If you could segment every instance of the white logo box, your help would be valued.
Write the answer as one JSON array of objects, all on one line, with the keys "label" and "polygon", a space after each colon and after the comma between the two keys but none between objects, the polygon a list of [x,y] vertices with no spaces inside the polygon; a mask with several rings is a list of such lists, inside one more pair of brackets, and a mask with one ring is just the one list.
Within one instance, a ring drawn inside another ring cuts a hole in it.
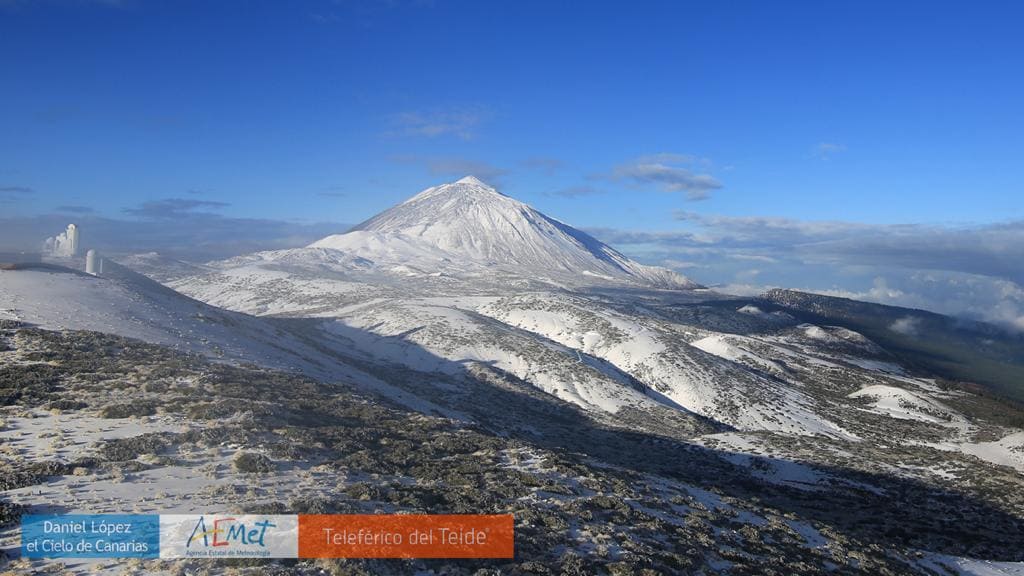
[{"label": "white logo box", "polygon": [[219,514],[195,514],[191,515],[160,515],[160,557],[169,559],[180,558],[298,558],[298,515],[241,515]]}]

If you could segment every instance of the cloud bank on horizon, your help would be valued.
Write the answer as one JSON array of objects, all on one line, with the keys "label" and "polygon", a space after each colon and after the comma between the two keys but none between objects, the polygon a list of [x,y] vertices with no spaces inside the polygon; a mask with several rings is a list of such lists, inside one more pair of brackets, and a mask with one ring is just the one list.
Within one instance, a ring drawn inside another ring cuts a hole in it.
[{"label": "cloud bank on horizon", "polygon": [[933,311],[984,320],[1024,333],[1024,220],[969,226],[911,224],[887,225],[837,221],[810,221],[782,218],[711,216],[681,211],[674,216],[688,228],[684,231],[666,232],[628,231],[604,228],[588,229],[590,233],[634,256],[664,265],[736,294],[755,294],[774,287],[802,289],[826,294]]}]

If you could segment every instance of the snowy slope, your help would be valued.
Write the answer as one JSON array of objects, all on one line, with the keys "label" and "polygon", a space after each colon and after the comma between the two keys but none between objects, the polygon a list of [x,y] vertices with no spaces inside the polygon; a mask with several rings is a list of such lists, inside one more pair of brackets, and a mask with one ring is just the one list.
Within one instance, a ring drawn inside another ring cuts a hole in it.
[{"label": "snowy slope", "polygon": [[[709,336],[686,345],[677,327],[638,315],[628,315],[599,305],[578,296],[546,294],[531,294],[503,298],[480,307],[479,312],[608,362],[685,409],[743,430],[769,430],[849,438],[849,434],[827,418],[815,412],[812,401],[802,393],[763,376],[734,361],[746,357],[757,359],[756,368],[772,367],[779,371],[784,369],[770,361],[726,343],[722,335]],[[722,353],[725,349],[736,351],[732,354]],[[704,345],[715,341],[718,346]]]},{"label": "snowy slope", "polygon": [[115,263],[107,262],[102,277],[91,276],[70,268],[62,267],[0,271],[0,319],[16,320],[47,329],[98,331],[165,345],[227,361],[253,363],[272,368],[301,372],[326,381],[344,381],[384,395],[399,403],[423,412],[459,414],[445,410],[350,366],[331,348],[343,348],[345,343],[332,342],[328,335],[315,330],[305,331],[276,324],[269,320],[221,309],[188,297]]},{"label": "snowy slope", "polygon": [[134,271],[145,275],[159,282],[164,282],[172,279],[199,274],[206,270],[202,265],[187,262],[156,252],[147,252],[125,255],[116,255],[105,258],[107,262],[112,260]]},{"label": "snowy slope", "polygon": [[104,277],[94,277],[69,268],[31,269],[12,271],[0,271],[0,302],[4,303],[0,316],[51,329],[68,329],[100,331],[210,354],[220,348],[225,355],[241,355],[249,351],[231,344],[264,332],[262,325],[256,318],[247,326],[243,315],[223,311],[170,290],[143,276],[107,262]]},{"label": "snowy slope", "polygon": [[557,343],[544,340],[471,312],[452,307],[449,303],[413,300],[409,301],[376,301],[342,314],[324,325],[327,331],[350,340],[353,346],[372,355],[378,362],[399,364],[424,373],[462,374],[471,363],[485,364],[522,380],[547,393],[586,410],[613,414],[627,406],[639,409],[656,407],[660,402],[647,396],[634,380],[611,365],[589,356],[585,356]]},{"label": "snowy slope", "polygon": [[494,266],[532,276],[544,272],[583,284],[614,281],[666,288],[695,288],[697,284],[669,270],[638,264],[593,238],[522,203],[469,176],[458,181],[430,188],[342,234],[332,235],[313,243],[310,247],[335,249],[370,260],[380,265],[406,266],[413,270],[434,270],[440,265],[468,269],[467,265]]},{"label": "snowy slope", "polygon": [[381,289],[365,282],[376,277],[371,273],[372,263],[336,250],[320,248],[300,248],[255,253],[209,264],[206,272],[177,279],[166,284],[170,287],[215,306],[257,315],[288,314],[316,315],[313,311],[343,306],[353,298],[361,299],[381,294]]}]

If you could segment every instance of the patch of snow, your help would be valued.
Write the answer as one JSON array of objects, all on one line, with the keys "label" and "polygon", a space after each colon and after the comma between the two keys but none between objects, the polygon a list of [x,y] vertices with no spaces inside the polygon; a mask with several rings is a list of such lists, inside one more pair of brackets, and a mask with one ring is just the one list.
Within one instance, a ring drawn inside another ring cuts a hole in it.
[{"label": "patch of snow", "polygon": [[1011,467],[1024,475],[1024,431],[1010,434],[998,440],[990,442],[968,443],[956,443],[950,442],[926,444],[936,448],[949,451],[956,451],[974,456],[982,460],[996,464]]},{"label": "patch of snow", "polygon": [[850,399],[869,398],[873,400],[872,411],[895,418],[947,425],[960,423],[964,420],[959,414],[944,405],[921,394],[893,386],[881,385],[870,385],[848,395]]},{"label": "patch of snow", "polygon": [[932,553],[926,553],[925,557],[918,561],[919,565],[936,573],[945,574],[951,574],[955,576],[1024,576],[1024,562],[1002,562],[951,556]]}]

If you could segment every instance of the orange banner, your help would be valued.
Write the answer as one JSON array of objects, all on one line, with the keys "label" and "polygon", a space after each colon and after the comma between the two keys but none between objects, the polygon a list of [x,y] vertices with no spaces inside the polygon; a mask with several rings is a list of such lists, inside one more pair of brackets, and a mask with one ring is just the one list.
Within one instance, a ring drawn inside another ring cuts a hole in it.
[{"label": "orange banner", "polygon": [[403,515],[300,515],[298,557],[303,558],[514,558],[514,523],[512,515]]}]

